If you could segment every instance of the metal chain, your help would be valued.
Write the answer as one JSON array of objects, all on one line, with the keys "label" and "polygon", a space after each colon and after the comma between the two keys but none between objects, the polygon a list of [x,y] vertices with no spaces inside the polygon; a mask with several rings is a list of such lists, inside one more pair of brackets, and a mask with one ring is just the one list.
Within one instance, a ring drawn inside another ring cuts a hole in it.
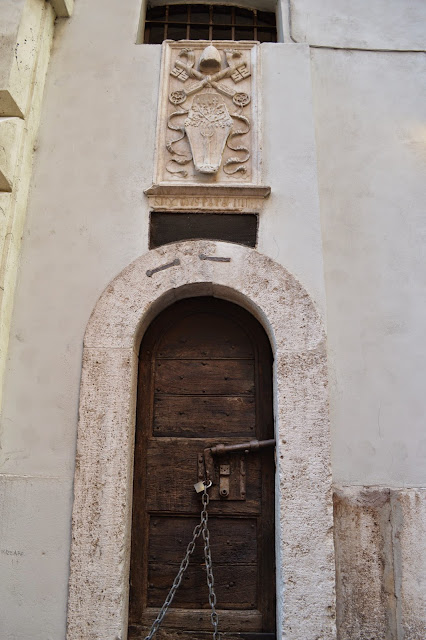
[{"label": "metal chain", "polygon": [[209,503],[209,497],[207,493],[207,489],[205,489],[202,497],[203,507],[201,515],[202,535],[204,542],[204,553],[207,577],[207,583],[209,590],[209,601],[212,611],[211,616],[211,620],[213,627],[213,640],[219,640],[218,624],[219,620],[218,615],[215,608],[216,604],[216,597],[214,589],[214,580],[210,544],[210,539],[208,525],[208,518],[207,507]]},{"label": "metal chain", "polygon": [[151,640],[161,624],[172,602],[176,592],[181,583],[184,573],[188,566],[190,557],[195,549],[195,544],[201,533],[204,541],[204,552],[207,575],[207,583],[209,590],[209,602],[212,610],[211,619],[214,630],[213,635],[213,640],[220,640],[218,630],[218,615],[215,609],[216,601],[216,596],[214,590],[214,581],[210,548],[207,507],[209,503],[209,497],[207,491],[211,484],[207,485],[205,483],[202,498],[203,507],[201,513],[200,523],[196,525],[193,531],[193,536],[187,547],[185,555],[181,563],[177,574],[165,600],[156,618],[153,623],[149,633],[144,640]]}]

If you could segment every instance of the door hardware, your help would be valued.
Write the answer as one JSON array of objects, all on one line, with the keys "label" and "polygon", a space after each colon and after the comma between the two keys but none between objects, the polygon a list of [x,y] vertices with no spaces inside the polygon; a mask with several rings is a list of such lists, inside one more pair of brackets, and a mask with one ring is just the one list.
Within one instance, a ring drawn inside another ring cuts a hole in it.
[{"label": "door hardware", "polygon": [[258,441],[256,438],[250,441],[245,443],[230,445],[226,445],[220,444],[210,448],[211,454],[214,455],[222,455],[235,452],[242,451],[246,453],[259,450],[261,448],[263,448],[275,446],[276,442],[275,439],[273,439]]},{"label": "door hardware", "polygon": [[[246,475],[245,454],[269,447],[273,447],[276,443],[275,439],[261,440],[254,439],[248,442],[229,445],[219,444],[215,446],[205,448],[203,454],[198,454],[198,476],[199,480],[205,477],[207,482],[213,483],[213,490],[211,493],[211,500],[225,499],[236,500],[245,500],[246,492]],[[222,457],[226,457],[219,465],[215,463],[215,457]],[[216,480],[219,475],[219,482]]]},{"label": "door hardware", "polygon": [[219,471],[219,493],[222,498],[227,498],[229,495],[229,487],[230,465],[228,464],[220,464]]}]

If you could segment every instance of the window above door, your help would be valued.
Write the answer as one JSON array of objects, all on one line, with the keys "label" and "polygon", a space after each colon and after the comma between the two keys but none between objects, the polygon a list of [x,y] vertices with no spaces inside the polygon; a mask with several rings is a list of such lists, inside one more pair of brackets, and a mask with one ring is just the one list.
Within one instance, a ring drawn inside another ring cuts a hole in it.
[{"label": "window above door", "polygon": [[233,6],[228,4],[176,4],[152,5],[148,4],[145,17],[145,26],[143,40],[144,44],[160,44],[165,40],[230,40],[234,41],[249,40],[264,42],[277,42],[276,16],[274,12]]}]

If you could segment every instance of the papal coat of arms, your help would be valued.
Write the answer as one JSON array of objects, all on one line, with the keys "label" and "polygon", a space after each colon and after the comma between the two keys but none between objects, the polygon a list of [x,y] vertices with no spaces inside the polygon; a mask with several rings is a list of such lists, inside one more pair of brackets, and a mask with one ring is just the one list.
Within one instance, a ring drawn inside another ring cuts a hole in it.
[{"label": "papal coat of arms", "polygon": [[157,142],[157,160],[156,183],[200,183],[204,184],[233,183],[255,184],[258,180],[259,159],[258,153],[257,94],[255,73],[258,47],[256,43],[224,41],[216,42],[190,41],[164,42],[163,48],[162,91],[159,116],[159,130]]}]

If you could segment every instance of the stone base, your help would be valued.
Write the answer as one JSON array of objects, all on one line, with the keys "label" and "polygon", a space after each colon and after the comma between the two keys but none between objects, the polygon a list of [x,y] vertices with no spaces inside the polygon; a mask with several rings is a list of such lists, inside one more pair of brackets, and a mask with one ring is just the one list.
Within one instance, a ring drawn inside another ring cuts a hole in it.
[{"label": "stone base", "polygon": [[380,487],[341,487],[334,490],[334,526],[336,561],[337,626],[339,640],[422,640],[426,637],[426,489],[392,489]]}]

